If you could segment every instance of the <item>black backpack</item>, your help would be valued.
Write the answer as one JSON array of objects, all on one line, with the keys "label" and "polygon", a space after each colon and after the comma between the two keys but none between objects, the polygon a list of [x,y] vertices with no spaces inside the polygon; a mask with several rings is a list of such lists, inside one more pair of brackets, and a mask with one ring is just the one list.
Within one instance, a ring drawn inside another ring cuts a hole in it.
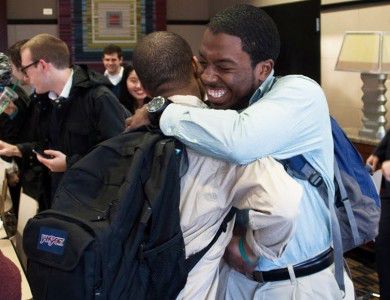
[{"label": "black backpack", "polygon": [[201,251],[186,260],[184,242],[180,225],[180,175],[184,173],[186,158],[186,152],[180,143],[159,133],[144,131],[125,133],[103,142],[66,172],[55,196],[52,209],[41,212],[29,221],[24,231],[24,248],[28,259],[27,276],[35,299],[174,299],[185,285],[188,273],[225,229],[234,212],[230,213],[211,243]]}]

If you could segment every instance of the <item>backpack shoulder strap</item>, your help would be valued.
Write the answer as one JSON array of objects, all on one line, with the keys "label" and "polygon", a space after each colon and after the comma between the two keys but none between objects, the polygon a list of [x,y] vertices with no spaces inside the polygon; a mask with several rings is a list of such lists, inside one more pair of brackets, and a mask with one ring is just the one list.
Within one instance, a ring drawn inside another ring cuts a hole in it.
[{"label": "backpack shoulder strap", "polygon": [[[328,193],[327,187],[320,173],[313,168],[303,155],[299,155],[285,160],[280,160],[289,175],[301,179],[309,181],[310,184],[316,187],[321,197],[329,209],[331,220],[331,230],[333,242],[335,262],[335,277],[340,289],[345,292],[345,287],[343,271],[343,252],[342,241],[338,218],[336,214],[334,197]],[[351,204],[347,196],[346,199],[347,201],[342,201],[343,204],[347,206],[349,205],[349,209],[346,208],[347,212],[349,210],[348,218],[352,218],[354,220],[352,223],[356,225],[356,221],[352,212]],[[339,187],[341,185],[346,195],[345,189],[340,176],[334,178],[337,183]],[[335,165],[338,170],[337,162],[335,160]]]},{"label": "backpack shoulder strap", "polygon": [[233,218],[236,213],[237,209],[233,207],[232,207],[229,212],[225,217],[218,230],[214,237],[208,245],[198,252],[192,255],[186,259],[185,264],[185,269],[187,270],[188,274],[193,268],[206,253],[215,243],[223,232],[226,232],[227,226],[227,225]]},{"label": "backpack shoulder strap", "polygon": [[347,214],[348,219],[350,226],[352,234],[352,236],[355,245],[359,245],[363,243],[363,241],[359,233],[357,223],[352,209],[352,205],[344,185],[342,181],[340,170],[336,160],[334,162],[334,168],[335,180],[334,180],[336,188],[340,193],[340,199],[335,198],[337,199],[335,200],[339,200],[336,204],[336,205],[341,202],[344,207]]}]

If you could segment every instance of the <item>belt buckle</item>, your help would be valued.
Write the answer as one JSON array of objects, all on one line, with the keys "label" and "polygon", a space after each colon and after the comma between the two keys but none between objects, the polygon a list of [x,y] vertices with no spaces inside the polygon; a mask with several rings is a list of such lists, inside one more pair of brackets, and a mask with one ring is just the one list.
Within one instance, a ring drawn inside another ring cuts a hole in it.
[{"label": "belt buckle", "polygon": [[260,283],[264,283],[265,281],[263,277],[263,273],[260,271],[254,271],[252,274],[253,279],[258,282]]}]

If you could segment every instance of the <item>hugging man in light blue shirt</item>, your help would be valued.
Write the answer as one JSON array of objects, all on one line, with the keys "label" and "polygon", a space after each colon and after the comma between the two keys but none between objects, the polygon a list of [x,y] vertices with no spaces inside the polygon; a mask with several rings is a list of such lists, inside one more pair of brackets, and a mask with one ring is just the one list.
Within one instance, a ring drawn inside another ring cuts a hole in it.
[{"label": "hugging man in light blue shirt", "polygon": [[[237,5],[218,13],[210,22],[204,34],[199,54],[199,62],[204,68],[201,78],[209,101],[212,107],[220,109],[229,106],[233,99],[242,99],[240,107],[234,107],[241,111],[204,109],[171,104],[167,106],[160,118],[160,127],[165,134],[177,137],[189,147],[207,155],[237,163],[244,164],[265,156],[271,156],[277,159],[283,159],[303,154],[306,159],[322,176],[328,188],[329,196],[334,195],[333,172],[333,143],[328,108],[325,96],[319,85],[309,78],[298,75],[290,75],[275,80],[273,68],[279,52],[280,44],[278,31],[271,18],[261,9],[248,5]],[[340,290],[334,277],[333,268],[332,238],[329,211],[316,188],[306,181],[295,179],[305,188],[294,235],[280,258],[273,261],[260,257],[252,274],[242,274],[234,270],[235,264],[241,257],[229,261],[232,268],[222,267],[224,281],[221,284],[220,298],[233,299],[250,299],[262,297],[266,299],[339,299],[354,299],[353,285],[349,277],[345,275],[345,294]],[[239,250],[245,263],[250,264],[243,248]],[[231,245],[229,249],[239,248],[241,245]]]}]

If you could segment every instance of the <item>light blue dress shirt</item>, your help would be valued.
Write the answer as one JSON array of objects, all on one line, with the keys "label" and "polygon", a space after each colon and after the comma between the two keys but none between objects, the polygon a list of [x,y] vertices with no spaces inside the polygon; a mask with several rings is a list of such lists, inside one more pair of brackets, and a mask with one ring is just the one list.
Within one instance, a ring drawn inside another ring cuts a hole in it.
[{"label": "light blue dress shirt", "polygon": [[[330,195],[334,195],[333,172],[333,142],[328,108],[326,98],[320,86],[314,81],[304,76],[298,75],[291,75],[280,78],[273,84],[274,79],[273,72],[255,92],[250,101],[250,106],[242,111],[205,109],[172,104],[167,107],[160,119],[160,127],[165,134],[176,137],[189,147],[203,154],[240,164],[245,164],[262,157],[271,156],[277,159],[283,159],[302,154],[307,160],[323,177],[328,187]],[[261,257],[257,268],[263,271],[284,267],[288,264],[294,264],[302,262],[326,250],[331,244],[330,216],[325,204],[318,191],[307,182],[296,179],[304,188],[304,193],[301,204],[300,211],[296,224],[296,231],[281,257],[277,260],[273,261]]]}]

